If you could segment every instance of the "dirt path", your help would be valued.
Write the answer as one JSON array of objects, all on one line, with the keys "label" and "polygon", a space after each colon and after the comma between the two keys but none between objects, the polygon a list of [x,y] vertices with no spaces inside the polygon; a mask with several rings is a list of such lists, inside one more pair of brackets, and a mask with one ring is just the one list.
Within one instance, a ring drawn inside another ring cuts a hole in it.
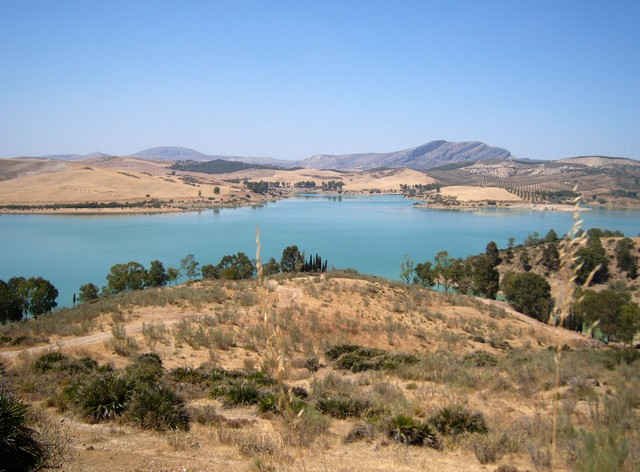
[{"label": "dirt path", "polygon": [[[23,353],[32,355],[54,350],[73,348],[97,344],[107,342],[113,337],[110,331],[103,331],[96,333],[83,336],[71,337],[58,339],[47,344],[13,350],[0,351],[0,359],[11,360]],[[162,322],[166,326],[170,326],[182,319],[199,315],[195,313],[181,313],[170,317],[141,317],[141,318],[124,324],[127,335],[134,335],[142,332],[143,324],[155,321]]]}]

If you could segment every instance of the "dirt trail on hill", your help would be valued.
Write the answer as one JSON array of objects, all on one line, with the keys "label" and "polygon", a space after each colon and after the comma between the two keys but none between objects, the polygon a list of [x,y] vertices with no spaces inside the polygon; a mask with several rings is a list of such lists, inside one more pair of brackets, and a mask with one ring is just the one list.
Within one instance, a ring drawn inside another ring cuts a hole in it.
[{"label": "dirt trail on hill", "polygon": [[[109,341],[113,337],[111,333],[103,331],[96,333],[83,336],[58,339],[43,345],[36,346],[13,350],[4,351],[0,351],[0,359],[14,359],[19,355],[23,353],[28,354],[36,354],[53,350],[86,346]],[[138,334],[142,331],[143,324],[155,321],[164,323],[167,326],[171,326],[181,319],[197,316],[197,313],[187,313],[173,316],[169,318],[163,317],[152,318],[146,317],[124,324],[127,335]]]}]

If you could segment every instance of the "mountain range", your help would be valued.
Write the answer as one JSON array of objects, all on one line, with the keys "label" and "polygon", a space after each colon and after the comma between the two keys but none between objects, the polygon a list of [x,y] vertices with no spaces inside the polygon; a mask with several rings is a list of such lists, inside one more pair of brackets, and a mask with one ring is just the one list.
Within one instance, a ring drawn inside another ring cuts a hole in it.
[{"label": "mountain range", "polygon": [[[379,168],[400,168],[404,167],[420,170],[424,170],[447,164],[498,158],[508,158],[512,155],[508,150],[475,141],[463,142],[450,142],[442,140],[436,140],[425,144],[397,151],[382,153],[374,152],[336,155],[330,154],[318,154],[299,160],[288,160],[265,157],[206,154],[186,147],[166,146],[149,148],[126,156],[147,159],[174,161],[190,161],[203,162],[217,160],[240,162],[250,164],[274,166],[285,168],[300,167],[322,169],[351,170],[365,170]],[[71,154],[48,155],[41,157],[62,160],[80,160],[92,158],[106,158],[111,156],[97,152],[83,155]]]},{"label": "mountain range", "polygon": [[147,149],[134,154],[133,156],[150,159],[205,161],[216,160],[239,161],[251,164],[270,165],[288,168],[293,167],[345,170],[367,170],[377,168],[400,168],[404,167],[420,170],[424,170],[447,164],[480,160],[511,157],[511,153],[505,149],[491,146],[478,141],[464,142],[449,142],[442,140],[436,140],[422,145],[398,151],[383,153],[362,153],[335,155],[329,154],[320,154],[296,161],[269,158],[238,156],[207,155],[192,149],[179,147],[159,147]]},{"label": "mountain range", "polygon": [[[492,146],[476,141],[451,142],[443,140],[435,140],[425,144],[401,150],[381,153],[377,152],[345,154],[318,154],[299,160],[289,160],[265,157],[206,154],[190,148],[173,146],[152,147],[124,156],[154,160],[203,162],[218,161],[239,162],[252,165],[286,168],[300,167],[305,168],[345,170],[366,170],[382,168],[409,168],[422,171],[447,166],[476,162],[486,162],[494,160],[514,160],[514,156],[506,149]],[[48,155],[41,157],[59,160],[76,160],[109,158],[114,156],[97,152],[83,155],[71,154]],[[584,156],[577,158],[566,158],[584,160]]]}]

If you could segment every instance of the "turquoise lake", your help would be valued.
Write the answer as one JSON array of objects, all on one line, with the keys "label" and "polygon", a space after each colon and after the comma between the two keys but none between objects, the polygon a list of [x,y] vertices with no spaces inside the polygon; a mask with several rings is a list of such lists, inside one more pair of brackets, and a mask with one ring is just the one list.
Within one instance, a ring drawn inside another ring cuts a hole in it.
[{"label": "turquoise lake", "polygon": [[[215,263],[225,254],[244,251],[251,257],[255,257],[255,229],[260,227],[264,261],[272,255],[278,259],[284,246],[296,244],[309,254],[317,252],[329,260],[329,267],[354,268],[362,272],[398,279],[400,261],[405,254],[417,261],[431,260],[437,251],[444,249],[454,256],[464,256],[483,251],[488,241],[494,240],[502,247],[512,235],[519,242],[534,230],[542,234],[553,227],[560,235],[572,227],[571,213],[491,209],[474,212],[443,211],[414,208],[411,201],[398,196],[347,197],[309,196],[283,200],[257,208],[242,208],[175,214],[98,216],[38,215],[0,215],[0,280],[18,275],[29,276],[39,275],[49,279],[60,291],[59,306],[69,305],[74,291],[83,283],[90,282],[102,287],[111,264],[136,260],[146,265],[155,258],[175,267],[186,254],[194,254],[200,263]],[[630,236],[640,233],[640,211],[597,211],[583,212],[584,226],[617,229]]]}]

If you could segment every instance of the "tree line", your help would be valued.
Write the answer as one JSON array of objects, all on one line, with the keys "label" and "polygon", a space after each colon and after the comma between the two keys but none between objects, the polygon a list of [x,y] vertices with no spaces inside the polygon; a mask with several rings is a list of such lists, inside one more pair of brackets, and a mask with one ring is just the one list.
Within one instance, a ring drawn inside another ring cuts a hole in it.
[{"label": "tree line", "polygon": [[[106,277],[107,285],[101,289],[94,284],[90,283],[85,284],[80,287],[78,300],[83,303],[105,296],[133,290],[164,286],[183,277],[189,280],[194,280],[198,278],[207,279],[240,280],[256,277],[257,270],[256,263],[243,252],[223,256],[216,264],[200,264],[192,253],[181,259],[179,268],[170,267],[166,269],[162,262],[157,260],[152,261],[148,269],[136,261],[113,265]],[[272,257],[262,265],[262,272],[265,277],[283,272],[287,273],[300,272],[319,273],[327,271],[327,261],[318,254],[306,256],[295,244],[285,248],[279,261]]]},{"label": "tree line", "polygon": [[[500,291],[511,306],[518,311],[544,322],[549,320],[554,308],[554,301],[548,279],[551,274],[559,270],[561,262],[557,244],[562,240],[552,228],[543,238],[537,233],[530,234],[521,245],[515,246],[515,238],[510,238],[507,248],[500,250],[494,241],[488,242],[484,254],[463,258],[453,258],[445,251],[438,252],[433,260],[416,264],[407,257],[401,262],[401,278],[406,283],[415,283],[428,287],[441,286],[445,292],[449,291],[495,299]],[[603,237],[618,237],[613,251],[617,267],[630,281],[638,277],[638,252],[633,239],[625,237],[621,232],[593,228],[586,232],[587,242],[576,254],[576,261],[572,264],[576,274],[575,285],[577,302],[571,307],[570,316],[562,322],[565,328],[588,332],[605,341],[631,342],[634,336],[640,329],[640,307],[633,300],[625,283],[611,283],[607,289],[597,291],[589,289],[590,285],[607,283],[610,277],[609,268],[611,261],[601,241]],[[501,278],[497,268],[503,261],[512,265]],[[538,264],[542,269],[543,275],[532,271],[534,264]],[[540,259],[534,261],[531,252],[535,246]],[[518,260],[514,259],[518,251]]]},{"label": "tree line", "polygon": [[26,317],[35,317],[48,312],[57,306],[58,290],[47,280],[41,277],[33,277],[29,278],[19,277],[14,277],[6,281],[0,280],[0,323],[21,320]]}]

